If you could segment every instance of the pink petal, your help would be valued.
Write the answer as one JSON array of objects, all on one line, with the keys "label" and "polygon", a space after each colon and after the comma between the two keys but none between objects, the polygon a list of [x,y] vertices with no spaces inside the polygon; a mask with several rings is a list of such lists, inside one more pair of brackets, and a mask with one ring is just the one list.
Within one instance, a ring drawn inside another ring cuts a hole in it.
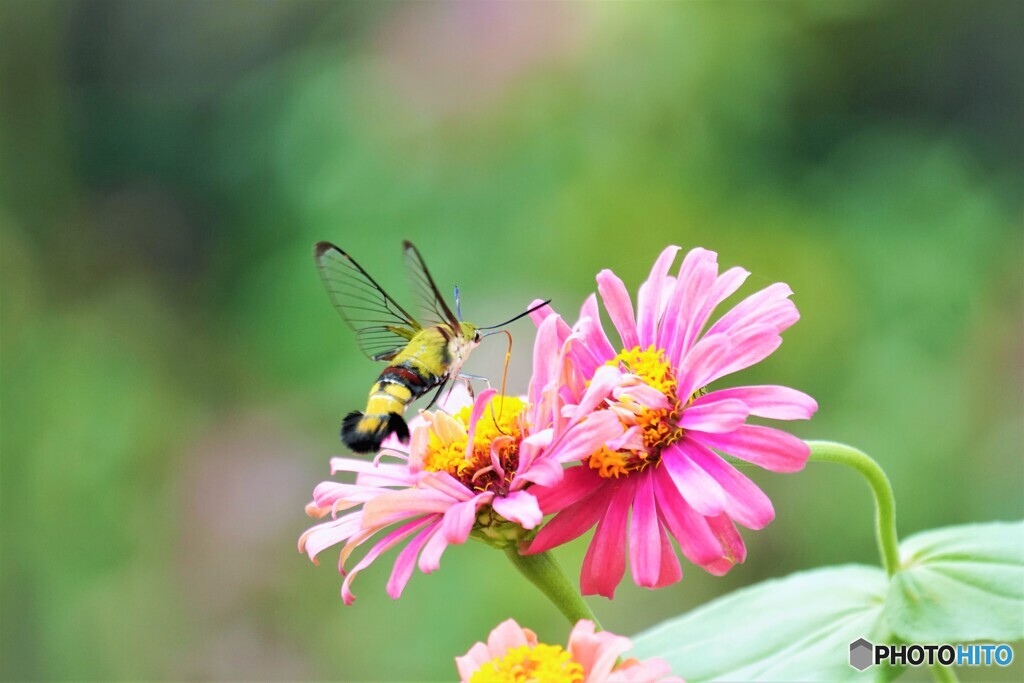
[{"label": "pink petal", "polygon": [[781,420],[809,419],[818,409],[818,403],[807,394],[788,387],[773,385],[763,385],[761,386],[748,386],[717,390],[700,397],[694,401],[693,408],[722,400],[736,399],[742,401],[750,411],[750,415]]},{"label": "pink petal", "polygon": [[448,544],[460,544],[466,542],[475,522],[478,508],[485,499],[492,497],[493,493],[486,493],[476,496],[470,500],[453,505],[444,513],[442,524],[442,532]]},{"label": "pink petal", "polygon": [[677,389],[679,397],[688,397],[699,388],[707,385],[714,368],[720,367],[727,363],[732,349],[732,342],[728,336],[723,334],[705,336],[683,357],[678,366],[679,372],[677,379]]},{"label": "pink petal", "polygon": [[663,286],[668,272],[680,249],[678,246],[669,246],[660,254],[653,267],[648,278],[641,287],[638,297],[637,323],[639,344],[644,349],[655,342],[655,334],[661,311],[660,306]]},{"label": "pink petal", "polygon": [[435,528],[430,535],[419,558],[418,567],[423,573],[428,574],[438,569],[440,565],[440,560],[444,550],[449,545],[444,535],[439,528]]},{"label": "pink petal", "polygon": [[350,588],[356,576],[367,567],[380,555],[423,527],[425,521],[418,519],[410,522],[389,533],[374,546],[346,576],[342,585],[342,597],[345,604],[349,605],[354,601],[355,597]]},{"label": "pink petal", "polygon": [[711,402],[706,402],[700,405],[695,404],[683,410],[679,425],[685,430],[694,429],[707,432],[721,433],[734,431],[744,423],[749,413],[747,406],[741,401],[733,399],[726,399],[721,401]]},{"label": "pink petal", "polygon": [[795,306],[787,298],[792,295],[792,290],[784,283],[776,283],[747,297],[721,318],[708,330],[708,334],[724,333],[735,334],[745,327],[753,325],[770,324],[776,327],[777,332],[781,332],[796,321],[800,316],[792,317],[796,311]]},{"label": "pink petal", "polygon": [[[533,311],[528,315],[538,328],[546,318],[557,314],[550,305],[545,305]],[[527,307],[528,310],[542,303],[543,299],[534,299]]]},{"label": "pink petal", "polygon": [[612,395],[617,400],[622,400],[623,396],[631,398],[646,408],[655,410],[669,408],[669,402],[666,396],[660,391],[644,383],[640,380],[636,380],[636,384],[621,384],[614,389]]},{"label": "pink petal", "polygon": [[659,525],[653,487],[653,473],[646,472],[634,476],[638,479],[636,493],[633,500],[632,515],[629,537],[629,553],[632,575],[636,584],[643,587],[652,588],[656,586],[661,572],[661,546],[659,540]]},{"label": "pink petal", "polygon": [[483,642],[478,642],[472,646],[466,654],[460,657],[455,658],[461,682],[468,682],[480,667],[494,659],[494,655],[492,655],[489,648]]},{"label": "pink petal", "polygon": [[316,525],[305,531],[300,537],[298,543],[299,552],[305,552],[313,562],[317,562],[316,557],[325,549],[348,539],[362,528],[363,515],[361,511],[348,514],[340,518]]},{"label": "pink petal", "polygon": [[[576,624],[569,635],[568,650],[573,660],[582,666],[586,675],[590,676],[594,674],[593,667],[600,654],[602,641],[596,637],[595,625],[591,620],[581,619]],[[596,672],[600,674],[605,672]]]},{"label": "pink petal", "polygon": [[602,366],[595,374],[581,399],[579,404],[572,409],[572,418],[569,423],[570,426],[591,415],[597,408],[605,402],[622,377],[619,369],[609,366]]},{"label": "pink petal", "polygon": [[531,630],[522,628],[512,618],[496,626],[489,636],[487,644],[492,657],[501,656],[511,649],[524,646],[535,646],[538,642],[536,635]]},{"label": "pink petal", "polygon": [[658,588],[670,585],[681,580],[682,576],[682,569],[671,541],[666,532],[659,514],[657,523],[660,541],[661,561],[660,572],[656,582],[653,587]]},{"label": "pink petal", "polygon": [[[715,570],[724,569],[723,573],[728,570],[735,564],[744,563],[746,556],[746,549],[742,539],[731,520],[725,515],[707,519],[712,531],[720,541],[725,554],[725,559],[716,564]],[[713,574],[716,571],[710,570]]]},{"label": "pink petal", "polygon": [[781,345],[782,339],[772,325],[748,326],[741,331],[731,336],[732,347],[728,360],[723,366],[714,368],[706,384],[719,378],[749,367],[768,357]]},{"label": "pink petal", "polygon": [[536,499],[533,494],[525,491],[515,491],[505,496],[496,496],[491,504],[492,508],[503,517],[519,524],[526,529],[532,529],[539,525],[543,519],[543,515]]},{"label": "pink petal", "polygon": [[584,344],[591,349],[595,357],[603,362],[611,359],[616,355],[616,351],[609,341],[602,327],[600,314],[595,294],[590,294],[585,301],[581,309],[579,322],[577,324],[577,330]]},{"label": "pink petal", "polygon": [[693,430],[687,433],[694,439],[707,446],[752,463],[771,471],[782,472],[798,471],[803,468],[809,455],[809,446],[803,441],[785,432],[760,425],[745,425],[735,431],[727,434],[712,434]]},{"label": "pink petal", "polygon": [[561,483],[554,487],[538,487],[531,490],[545,514],[549,514],[561,511],[580,500],[590,495],[606,481],[585,465],[564,470]]},{"label": "pink petal", "polygon": [[600,594],[610,599],[614,598],[614,591],[624,575],[626,562],[626,540],[627,522],[636,487],[635,483],[627,479],[614,482],[610,501],[599,523],[586,553],[581,571],[580,586],[582,595]]},{"label": "pink petal", "polygon": [[713,533],[704,517],[696,513],[680,495],[668,473],[659,468],[655,471],[654,486],[660,516],[664,524],[679,543],[680,548],[686,558],[695,565],[706,567],[722,558],[723,552],[720,543]]},{"label": "pink petal", "polygon": [[[468,381],[454,381],[452,385],[446,390],[443,393],[437,404],[437,408],[451,414],[455,414],[464,407],[472,405],[473,400],[468,388]],[[408,425],[411,430],[420,424],[427,424],[421,415],[418,415],[409,421]]]},{"label": "pink petal", "polygon": [[[565,508],[544,525],[522,554],[536,554],[565,543],[578,537],[595,525],[608,506],[608,493],[598,487],[592,494]],[[602,480],[607,484],[609,480]]]},{"label": "pink petal", "polygon": [[[399,553],[386,587],[387,594],[393,599],[398,599],[401,595],[411,576],[415,567],[416,558],[425,543],[438,523],[435,521],[429,529],[420,533]],[[413,532],[428,526],[433,518],[426,518],[420,526],[413,530]]]},{"label": "pink petal", "polygon": [[658,335],[659,346],[665,349],[668,360],[674,365],[681,356],[681,349],[688,337],[688,331],[697,326],[696,315],[704,306],[709,294],[715,283],[718,270],[717,253],[696,247],[685,256],[679,270],[673,295],[668,304]]},{"label": "pink petal", "polygon": [[440,471],[427,473],[427,475],[421,478],[418,484],[426,490],[435,491],[440,495],[448,497],[453,501],[460,501],[469,500],[475,494],[464,485],[447,472]]},{"label": "pink petal", "polygon": [[583,342],[581,334],[576,332],[566,340],[559,358],[559,368],[564,367],[569,358],[569,369],[581,377],[588,378],[592,376],[598,367],[604,364],[603,359],[599,359],[591,348]]},{"label": "pink petal", "polygon": [[622,281],[611,271],[606,269],[597,274],[598,290],[607,311],[621,339],[623,348],[628,349],[638,346],[639,342],[630,297]]},{"label": "pink petal", "polygon": [[[388,464],[375,464],[371,461],[359,460],[349,458],[335,457],[330,459],[331,473],[335,474],[339,472],[353,472],[360,475],[358,482],[362,485],[375,485],[384,486],[407,485],[416,478],[409,474],[408,469],[402,465]],[[373,477],[374,481],[367,481],[365,477]]]},{"label": "pink petal", "polygon": [[360,503],[364,503],[379,495],[383,492],[381,488],[373,486],[363,486],[329,481],[325,481],[318,484],[313,490],[313,502],[319,508],[330,508],[334,512],[340,509],[350,508]]},{"label": "pink petal", "polygon": [[726,494],[725,512],[733,519],[748,528],[759,529],[767,525],[774,517],[774,511],[770,498],[748,478],[718,455],[695,441],[688,439],[688,451],[695,464],[712,476]]},{"label": "pink petal", "polygon": [[542,457],[531,462],[527,470],[517,472],[513,480],[512,488],[517,489],[525,486],[527,482],[531,482],[540,487],[555,487],[562,478],[563,474],[563,468],[558,462],[550,458]]},{"label": "pink petal", "polygon": [[690,317],[688,322],[683,331],[681,341],[673,345],[669,359],[671,363],[676,363],[691,349],[711,315],[720,303],[738,289],[750,273],[742,268],[735,267],[728,270],[716,279],[703,302]]},{"label": "pink petal", "polygon": [[573,659],[584,668],[586,683],[606,683],[620,657],[633,646],[628,638],[616,635],[606,631],[596,632],[593,622],[586,620],[580,620],[573,629],[569,638],[568,649]]},{"label": "pink petal", "polygon": [[758,362],[774,352],[783,341],[774,328],[768,325],[746,328],[735,336],[727,337],[727,342],[723,343],[721,334],[707,336],[697,343],[681,363],[682,378],[678,381],[678,391],[680,396],[689,396],[696,390],[721,377],[745,368]]},{"label": "pink petal", "polygon": [[467,454],[472,453],[476,426],[478,422],[487,408],[492,397],[498,393],[497,389],[489,388],[479,394],[474,403],[469,422],[468,435],[466,450]]},{"label": "pink petal", "polygon": [[621,422],[613,412],[605,410],[592,413],[588,418],[570,428],[549,448],[546,457],[559,463],[572,463],[583,459],[591,455],[603,445],[622,435],[625,430]]},{"label": "pink petal", "polygon": [[700,467],[694,463],[690,456],[687,441],[668,447],[662,454],[662,464],[683,499],[699,513],[706,516],[719,514],[727,507],[725,494],[718,482]]},{"label": "pink petal", "polygon": [[444,513],[454,502],[451,498],[434,491],[412,488],[386,492],[366,503],[363,509],[365,526],[379,526],[382,519],[395,515],[406,517],[430,513]]},{"label": "pink petal", "polygon": [[529,402],[535,406],[542,402],[542,394],[557,377],[560,371],[559,357],[561,344],[557,338],[556,326],[559,320],[558,316],[550,316],[539,325],[535,339],[533,358],[533,375],[531,379],[529,390]]}]

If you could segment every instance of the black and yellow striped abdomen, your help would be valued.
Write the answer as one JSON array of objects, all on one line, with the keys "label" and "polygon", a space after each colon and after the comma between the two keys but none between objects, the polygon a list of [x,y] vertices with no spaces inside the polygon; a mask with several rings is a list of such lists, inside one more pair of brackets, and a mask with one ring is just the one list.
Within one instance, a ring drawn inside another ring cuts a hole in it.
[{"label": "black and yellow striped abdomen", "polygon": [[342,440],[353,451],[363,453],[376,451],[387,436],[395,432],[404,443],[409,437],[409,431],[403,417],[407,406],[426,392],[444,382],[448,378],[449,364],[448,342],[452,339],[452,332],[445,326],[437,326],[420,331],[383,371],[371,389],[365,412],[354,411],[344,418],[341,433]]}]

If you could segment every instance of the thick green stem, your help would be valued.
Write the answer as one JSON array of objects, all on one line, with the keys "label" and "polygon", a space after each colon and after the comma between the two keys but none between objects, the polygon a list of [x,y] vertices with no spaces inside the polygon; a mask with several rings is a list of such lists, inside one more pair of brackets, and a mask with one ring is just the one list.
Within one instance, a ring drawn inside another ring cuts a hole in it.
[{"label": "thick green stem", "polygon": [[548,552],[539,553],[534,555],[520,555],[515,544],[505,548],[506,554],[514,566],[532,583],[540,589],[573,625],[580,619],[587,619],[593,621],[598,629],[602,627],[580,595],[569,581],[555,558]]},{"label": "thick green stem", "polygon": [[809,441],[811,461],[840,463],[856,469],[867,481],[872,490],[875,500],[875,514],[877,541],[884,569],[890,577],[899,569],[898,539],[895,522],[895,503],[891,485],[884,471],[873,459],[858,449],[839,443],[823,441]]}]

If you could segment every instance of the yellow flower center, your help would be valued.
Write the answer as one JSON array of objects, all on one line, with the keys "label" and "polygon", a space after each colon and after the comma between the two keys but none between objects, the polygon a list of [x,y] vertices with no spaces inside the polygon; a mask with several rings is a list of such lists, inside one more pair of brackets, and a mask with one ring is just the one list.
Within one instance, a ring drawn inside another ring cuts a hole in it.
[{"label": "yellow flower center", "polygon": [[641,431],[644,449],[612,451],[606,447],[602,447],[588,458],[587,464],[603,478],[616,478],[646,469],[650,464],[659,465],[661,450],[682,438],[683,430],[677,425],[682,408],[677,392],[677,382],[671,366],[666,359],[663,350],[652,345],[645,349],[638,347],[623,350],[606,364],[637,376],[647,385],[664,395],[670,407],[662,409],[653,409],[640,406],[629,397],[624,396],[619,400],[623,408],[628,409],[629,426],[637,425]]},{"label": "yellow flower center", "polygon": [[[518,451],[523,429],[522,418],[527,404],[515,397],[498,395],[492,398],[476,425],[472,452],[467,454],[468,434],[472,406],[466,406],[449,418],[457,424],[456,428],[440,430],[436,426],[430,430],[427,452],[423,458],[423,468],[428,471],[445,471],[470,488],[478,491],[493,490],[505,490],[518,466]],[[504,478],[494,470],[491,458],[492,445],[500,439],[497,446],[498,460],[504,472]],[[435,420],[447,419],[439,415]]]},{"label": "yellow flower center", "polygon": [[581,683],[584,679],[584,671],[582,665],[572,659],[571,655],[560,646],[543,644],[532,647],[525,645],[510,649],[504,656],[496,658],[482,665],[470,678],[470,683]]},{"label": "yellow flower center", "polygon": [[631,349],[622,351],[605,364],[620,367],[630,373],[638,376],[647,384],[667,396],[675,397],[677,384],[671,367],[665,358],[663,350],[651,345],[646,349],[642,350],[637,346]]}]

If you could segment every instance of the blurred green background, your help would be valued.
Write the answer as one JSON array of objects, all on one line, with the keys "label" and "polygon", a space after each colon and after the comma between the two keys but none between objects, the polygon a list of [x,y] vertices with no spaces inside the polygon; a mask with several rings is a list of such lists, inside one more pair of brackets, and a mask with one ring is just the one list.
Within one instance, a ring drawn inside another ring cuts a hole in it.
[{"label": "blurred green background", "polygon": [[[379,561],[356,581],[356,605],[342,606],[333,552],[317,568],[295,550],[312,487],[327,476],[341,414],[359,406],[376,373],[328,302],[310,257],[313,241],[330,239],[349,251],[402,301],[401,239],[417,243],[445,291],[460,284],[466,319],[494,323],[542,296],[573,318],[600,268],[612,267],[635,289],[664,245],[704,246],[754,273],[743,293],[779,280],[790,282],[803,317],[779,352],[741,379],[797,386],[818,398],[821,412],[796,434],[848,441],[875,455],[893,478],[902,535],[943,525],[1024,515],[1022,153],[1024,6],[1020,2],[580,4],[253,2],[5,2],[0,6],[0,286],[2,290],[2,620],[0,670],[4,679],[452,679],[454,658],[508,616],[558,642],[568,633],[562,618],[491,549],[478,544],[450,548],[438,574],[416,574],[397,603],[383,592],[391,559]],[[778,519],[762,532],[746,532],[749,560],[721,580],[687,564],[681,584],[655,593],[623,582],[614,602],[591,601],[608,629],[628,634],[742,585],[819,564],[876,561],[868,490],[853,472],[814,464],[798,475],[753,474],[774,499]],[[533,326],[518,323],[510,387],[525,390]],[[480,347],[467,371],[500,376],[501,342]],[[559,553],[574,576],[586,545],[580,541]]]}]

